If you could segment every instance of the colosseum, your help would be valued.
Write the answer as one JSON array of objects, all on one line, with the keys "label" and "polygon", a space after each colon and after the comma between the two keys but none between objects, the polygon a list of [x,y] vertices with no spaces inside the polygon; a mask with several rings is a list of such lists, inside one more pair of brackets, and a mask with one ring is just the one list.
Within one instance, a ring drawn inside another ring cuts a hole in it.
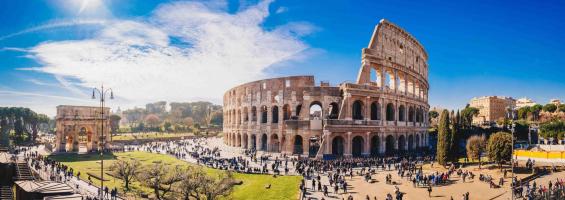
[{"label": "colosseum", "polygon": [[333,87],[325,81],[316,86],[314,76],[293,76],[260,80],[243,84],[228,90],[223,97],[224,105],[224,142],[231,146],[270,152],[277,152],[322,158],[375,156],[417,151],[428,147],[428,78],[428,56],[422,45],[408,32],[396,25],[383,19],[375,28],[368,46],[362,49],[362,63],[355,83],[345,82]]}]

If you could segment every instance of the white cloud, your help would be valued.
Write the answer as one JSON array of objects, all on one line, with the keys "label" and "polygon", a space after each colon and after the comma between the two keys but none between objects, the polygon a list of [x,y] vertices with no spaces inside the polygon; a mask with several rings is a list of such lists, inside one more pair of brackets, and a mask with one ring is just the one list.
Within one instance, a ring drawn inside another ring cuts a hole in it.
[{"label": "white cloud", "polygon": [[288,11],[288,8],[286,7],[280,6],[282,7],[279,7],[276,11],[277,14],[280,14]]},{"label": "white cloud", "polygon": [[176,2],[162,5],[153,11],[153,15],[145,19],[136,21],[126,20],[114,20],[105,24],[104,28],[93,38],[82,40],[73,40],[42,43],[30,49],[30,56],[43,65],[38,70],[59,77],[67,77],[79,80],[79,86],[89,88],[102,84],[112,87],[117,95],[130,103],[143,104],[154,100],[183,101],[198,99],[220,99],[226,90],[244,82],[266,77],[265,70],[275,64],[291,60],[309,47],[299,38],[314,31],[311,25],[304,23],[292,23],[280,26],[270,31],[262,28],[262,23],[269,15],[270,0],[266,0],[233,14],[228,13],[224,4],[206,4],[195,2]]}]

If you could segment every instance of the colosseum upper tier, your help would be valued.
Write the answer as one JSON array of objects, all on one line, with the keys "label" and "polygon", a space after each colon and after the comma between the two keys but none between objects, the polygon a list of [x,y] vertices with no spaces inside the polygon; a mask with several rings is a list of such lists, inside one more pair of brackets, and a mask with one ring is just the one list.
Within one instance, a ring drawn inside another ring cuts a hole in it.
[{"label": "colosseum upper tier", "polygon": [[362,63],[355,83],[342,83],[337,86],[331,86],[326,81],[316,85],[313,76],[293,76],[261,80],[243,84],[227,91],[224,96],[224,142],[228,145],[256,150],[292,154],[299,154],[312,157],[351,157],[391,155],[401,152],[413,152],[419,149],[428,147],[428,78],[428,56],[423,47],[414,37],[398,26],[383,19],[375,28],[368,47],[362,49]]}]

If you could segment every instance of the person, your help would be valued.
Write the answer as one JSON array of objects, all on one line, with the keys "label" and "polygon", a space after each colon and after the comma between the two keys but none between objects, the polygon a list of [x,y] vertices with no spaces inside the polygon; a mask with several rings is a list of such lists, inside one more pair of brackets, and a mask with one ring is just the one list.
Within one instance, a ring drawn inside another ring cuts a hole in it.
[{"label": "person", "polygon": [[431,197],[432,188],[431,185],[429,185],[427,190],[429,194],[429,197]]}]

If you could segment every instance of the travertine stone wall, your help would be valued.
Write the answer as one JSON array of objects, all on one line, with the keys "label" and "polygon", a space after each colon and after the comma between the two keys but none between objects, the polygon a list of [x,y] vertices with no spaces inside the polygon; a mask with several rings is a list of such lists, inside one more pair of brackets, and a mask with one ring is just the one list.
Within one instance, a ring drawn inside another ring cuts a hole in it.
[{"label": "travertine stone wall", "polygon": [[101,110],[100,107],[76,106],[61,105],[57,106],[56,127],[56,138],[54,151],[59,152],[77,152],[82,148],[87,151],[94,151],[98,150],[102,132],[102,123],[104,123],[104,134],[106,138],[109,138],[110,130],[110,123],[108,119],[110,112],[110,108],[104,108],[104,120],[102,120]]},{"label": "travertine stone wall", "polygon": [[313,76],[295,76],[261,80],[244,84],[228,90],[224,96],[224,141],[229,145],[266,151],[315,156],[327,155],[342,156],[362,156],[386,154],[392,154],[405,151],[413,151],[419,148],[426,148],[428,144],[428,75],[427,55],[421,44],[402,28],[382,19],[375,29],[368,47],[363,49],[362,63],[356,83],[344,83],[334,86],[324,83],[316,85]]}]

